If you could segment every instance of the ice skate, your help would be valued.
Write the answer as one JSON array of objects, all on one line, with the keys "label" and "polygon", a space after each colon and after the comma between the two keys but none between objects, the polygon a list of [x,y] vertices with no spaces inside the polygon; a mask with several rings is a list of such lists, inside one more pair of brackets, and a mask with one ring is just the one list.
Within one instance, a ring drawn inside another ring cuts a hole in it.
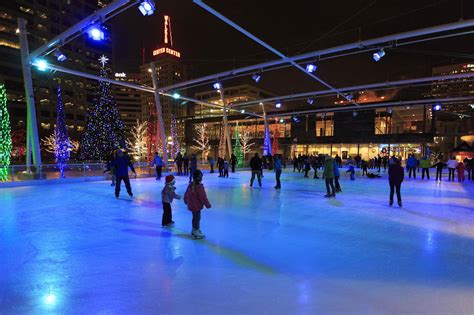
[{"label": "ice skate", "polygon": [[394,205],[393,204],[393,200],[390,200],[389,205],[390,206]]},{"label": "ice skate", "polygon": [[203,239],[205,236],[201,233],[200,229],[193,229],[191,234],[194,239]]},{"label": "ice skate", "polygon": [[398,205],[401,209],[402,205],[402,202],[400,201],[398,201]]}]

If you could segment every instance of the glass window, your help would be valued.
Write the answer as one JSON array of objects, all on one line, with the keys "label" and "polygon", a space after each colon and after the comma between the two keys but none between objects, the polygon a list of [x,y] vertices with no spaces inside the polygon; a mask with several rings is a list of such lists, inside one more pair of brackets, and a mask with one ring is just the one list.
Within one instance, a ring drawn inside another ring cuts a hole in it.
[{"label": "glass window", "polygon": [[333,136],[334,134],[334,115],[333,111],[328,113],[320,113],[316,114],[316,137]]}]

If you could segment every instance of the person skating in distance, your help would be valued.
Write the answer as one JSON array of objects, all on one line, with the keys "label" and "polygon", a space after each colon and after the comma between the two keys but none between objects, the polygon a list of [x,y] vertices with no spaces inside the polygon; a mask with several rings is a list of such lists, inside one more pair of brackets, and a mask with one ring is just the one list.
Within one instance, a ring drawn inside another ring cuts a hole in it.
[{"label": "person skating in distance", "polygon": [[184,197],[184,201],[187,206],[188,210],[192,212],[192,230],[191,234],[193,238],[197,239],[201,239],[206,236],[201,232],[200,228],[201,212],[204,206],[209,209],[211,205],[207,197],[206,192],[202,183],[202,177],[203,175],[201,171],[197,170],[193,174],[193,181],[189,185],[185,193]]},{"label": "person skating in distance", "polygon": [[128,156],[124,154],[121,149],[117,150],[117,155],[115,159],[111,162],[111,166],[115,167],[116,175],[115,197],[118,198],[120,194],[120,188],[122,180],[124,181],[127,191],[130,197],[134,197],[131,189],[130,180],[128,174],[128,170],[129,166],[136,178],[137,174]]}]

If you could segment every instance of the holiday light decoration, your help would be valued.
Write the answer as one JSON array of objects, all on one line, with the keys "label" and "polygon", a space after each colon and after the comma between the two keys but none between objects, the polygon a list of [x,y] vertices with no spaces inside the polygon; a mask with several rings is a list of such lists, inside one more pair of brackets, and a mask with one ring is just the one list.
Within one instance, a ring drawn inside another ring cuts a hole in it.
[{"label": "holiday light decoration", "polygon": [[218,153],[218,157],[225,159],[226,153],[226,139],[224,129],[225,129],[223,125],[221,126],[220,141],[219,139]]},{"label": "holiday light decoration", "polygon": [[[117,105],[111,92],[110,83],[104,81],[100,81],[95,96],[94,102],[87,107],[86,124],[81,142],[79,158],[85,160],[89,160],[104,161],[111,152],[118,148],[123,148],[125,144],[124,126],[118,110]],[[108,77],[108,70],[106,66],[108,59],[105,55],[98,60],[101,64],[100,76],[105,78]]]},{"label": "holiday light decoration", "polygon": [[250,153],[252,151],[252,147],[253,147],[255,143],[252,140],[251,132],[247,129],[246,129],[241,133],[239,134],[239,138],[242,150],[244,160],[246,158],[246,154]]},{"label": "holiday light decoration", "polygon": [[236,157],[237,161],[237,165],[238,167],[242,167],[243,165],[243,154],[241,144],[240,142],[239,127],[237,123],[235,130],[235,143],[234,150],[233,152]]},{"label": "holiday light decoration", "polygon": [[204,161],[206,156],[210,149],[209,143],[209,139],[207,133],[207,124],[205,123],[201,123],[203,124],[199,124],[195,125],[195,128],[197,135],[196,139],[193,141],[197,144],[190,147],[193,148],[191,149],[201,152],[202,156],[202,160]]},{"label": "holiday light decoration", "polygon": [[132,127],[131,133],[132,139],[127,139],[127,146],[135,160],[139,160],[143,159],[146,155],[147,151],[147,125],[148,125],[147,121],[141,122],[137,119],[136,125]]},{"label": "holiday light decoration", "polygon": [[55,135],[54,133],[50,135],[45,137],[42,139],[41,140],[43,150],[49,153],[55,153],[56,143]]},{"label": "holiday light decoration", "polygon": [[70,144],[66,125],[65,120],[64,105],[62,99],[60,86],[58,84],[57,105],[57,117],[55,129],[54,134],[55,146],[54,153],[57,165],[59,169],[60,173],[60,178],[64,178],[64,170],[66,166],[67,161],[70,155]]},{"label": "holiday light decoration", "polygon": [[272,155],[272,150],[270,134],[268,126],[268,124],[265,124],[264,145],[263,143],[263,156]]},{"label": "holiday light decoration", "polygon": [[8,178],[8,172],[10,164],[11,155],[12,147],[11,130],[9,114],[7,108],[7,101],[6,88],[4,84],[0,82],[0,181],[6,181]]},{"label": "holiday light decoration", "polygon": [[279,127],[277,123],[275,123],[275,128],[273,134],[272,151],[274,155],[278,154],[279,146],[279,140],[278,142],[279,136]]},{"label": "holiday light decoration", "polygon": [[178,139],[177,130],[177,123],[175,115],[172,116],[172,117],[170,129],[172,140],[171,148],[170,153],[173,158],[177,156],[178,153],[180,153],[180,144]]}]

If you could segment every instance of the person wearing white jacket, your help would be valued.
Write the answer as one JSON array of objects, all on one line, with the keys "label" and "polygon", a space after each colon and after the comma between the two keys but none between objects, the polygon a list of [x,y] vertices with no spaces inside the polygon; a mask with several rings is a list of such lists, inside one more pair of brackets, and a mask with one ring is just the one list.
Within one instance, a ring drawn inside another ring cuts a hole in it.
[{"label": "person wearing white jacket", "polygon": [[448,177],[448,181],[454,181],[454,177],[455,171],[458,165],[458,162],[454,156],[453,156],[448,160],[447,165],[449,172]]}]

